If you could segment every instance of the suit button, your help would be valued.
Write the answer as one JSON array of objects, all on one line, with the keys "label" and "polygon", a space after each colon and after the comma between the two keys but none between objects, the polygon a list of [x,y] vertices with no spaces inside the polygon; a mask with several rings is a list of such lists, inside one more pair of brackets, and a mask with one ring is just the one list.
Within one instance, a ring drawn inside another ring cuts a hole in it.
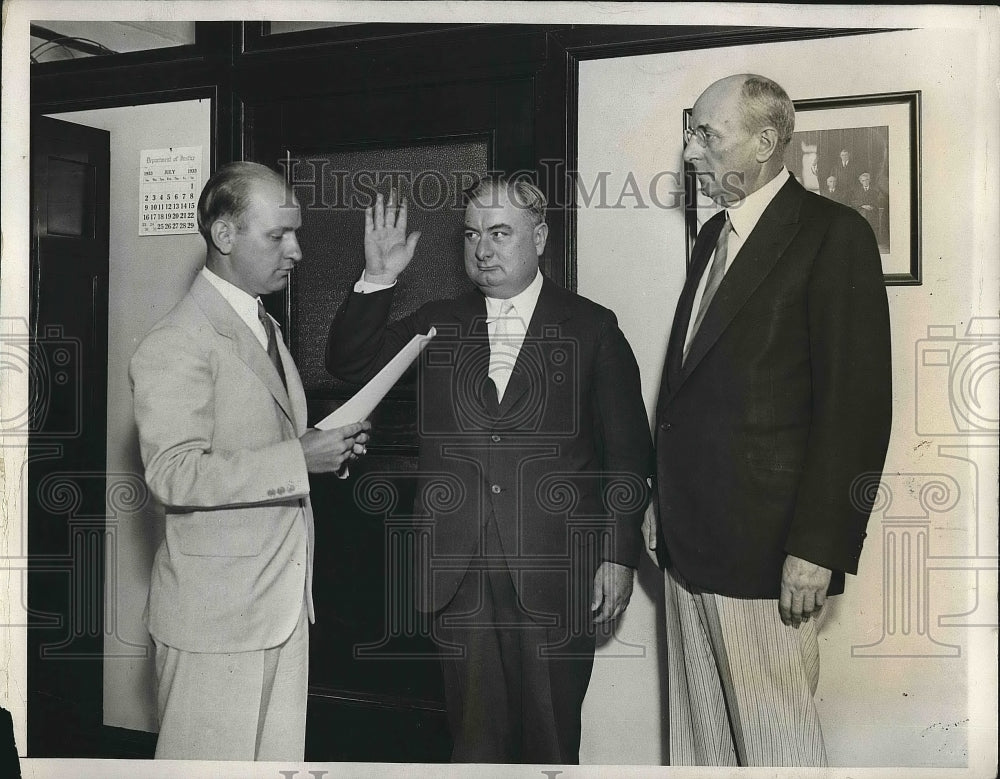
[{"label": "suit button", "polygon": [[275,495],[275,491],[274,489],[270,489],[267,491],[267,495],[272,497]]},{"label": "suit button", "polygon": [[492,434],[491,437],[492,442],[497,443],[501,442],[501,436],[497,434]]},{"label": "suit button", "polygon": [[278,487],[277,490],[276,489],[278,495],[284,494],[285,490],[284,487]]},{"label": "suit button", "polygon": [[493,494],[499,494],[502,490],[501,486],[499,485],[496,484],[492,485],[491,490]]},{"label": "suit button", "polygon": [[660,429],[666,431],[670,430],[672,427],[671,423],[666,421],[664,421],[660,423]]}]

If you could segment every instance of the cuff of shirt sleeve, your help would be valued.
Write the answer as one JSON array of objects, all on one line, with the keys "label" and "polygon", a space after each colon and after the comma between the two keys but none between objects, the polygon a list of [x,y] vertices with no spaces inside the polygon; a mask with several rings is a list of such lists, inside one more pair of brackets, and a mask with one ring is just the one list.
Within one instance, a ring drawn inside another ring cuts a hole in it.
[{"label": "cuff of shirt sleeve", "polygon": [[389,284],[376,283],[367,281],[363,272],[361,277],[354,286],[353,291],[356,293],[367,294],[384,290],[393,287],[396,282],[394,281]]}]

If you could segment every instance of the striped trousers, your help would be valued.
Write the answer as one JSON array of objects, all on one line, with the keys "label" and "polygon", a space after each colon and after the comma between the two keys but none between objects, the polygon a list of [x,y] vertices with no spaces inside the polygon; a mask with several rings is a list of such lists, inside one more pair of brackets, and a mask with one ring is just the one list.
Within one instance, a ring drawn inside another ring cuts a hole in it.
[{"label": "striped trousers", "polygon": [[781,623],[776,599],[741,599],[705,592],[687,584],[674,569],[665,572],[666,629],[668,664],[670,765],[774,766],[827,766],[827,758],[821,727],[814,700],[819,674],[819,657],[815,618],[796,629]]}]

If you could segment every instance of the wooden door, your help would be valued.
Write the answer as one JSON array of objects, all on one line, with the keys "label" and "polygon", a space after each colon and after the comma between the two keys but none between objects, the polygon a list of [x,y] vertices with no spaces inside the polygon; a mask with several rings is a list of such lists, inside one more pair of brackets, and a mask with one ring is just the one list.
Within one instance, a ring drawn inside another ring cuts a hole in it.
[{"label": "wooden door", "polygon": [[100,753],[104,624],[104,577],[106,454],[107,328],[109,262],[109,132],[38,116],[32,118],[31,149],[31,294],[27,349],[29,369],[28,564],[28,755],[33,756],[92,756]]}]

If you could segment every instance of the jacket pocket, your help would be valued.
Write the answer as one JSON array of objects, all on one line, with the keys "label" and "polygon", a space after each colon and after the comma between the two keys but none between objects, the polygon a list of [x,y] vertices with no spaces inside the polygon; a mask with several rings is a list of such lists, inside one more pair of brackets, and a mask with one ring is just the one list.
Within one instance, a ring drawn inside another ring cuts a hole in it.
[{"label": "jacket pocket", "polygon": [[246,557],[258,556],[263,549],[264,537],[262,523],[268,518],[257,515],[247,516],[246,512],[228,511],[214,511],[182,515],[167,516],[167,537],[181,554],[192,556]]}]

